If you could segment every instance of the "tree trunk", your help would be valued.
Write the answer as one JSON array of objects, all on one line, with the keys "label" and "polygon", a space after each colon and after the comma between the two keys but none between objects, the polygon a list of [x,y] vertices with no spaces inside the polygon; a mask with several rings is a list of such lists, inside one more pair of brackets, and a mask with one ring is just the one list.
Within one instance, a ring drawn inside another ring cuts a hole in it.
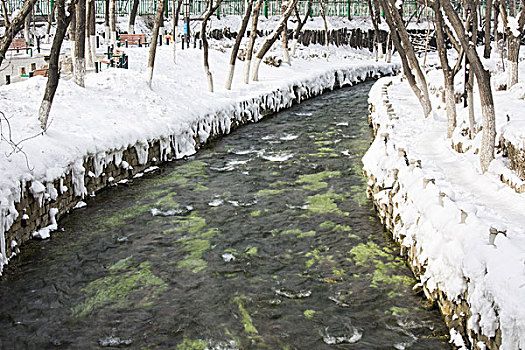
[{"label": "tree trunk", "polygon": [[178,0],[177,5],[178,6],[175,6],[177,0],[172,0],[173,2],[173,7],[172,5],[173,11],[173,19],[174,17],[173,26],[173,60],[175,64],[176,62],[176,51],[177,41],[176,41],[178,34],[178,29],[179,15],[182,4],[182,0]]},{"label": "tree trunk", "polygon": [[[50,54],[48,72],[48,78],[44,95],[39,111],[39,120],[43,131],[46,131],[48,124],[48,120],[52,104],[59,80],[59,60],[61,47],[69,24],[71,20],[71,16],[66,16],[64,5],[64,0],[57,0],[56,5],[57,22],[57,27]],[[74,11],[70,4],[69,13]]]},{"label": "tree trunk", "polygon": [[96,47],[95,28],[96,22],[95,24],[94,0],[87,0],[87,31],[86,36],[87,48],[85,58],[86,56],[87,67],[93,67],[96,59],[96,51],[95,53]]},{"label": "tree trunk", "polygon": [[500,9],[503,22],[507,36],[508,53],[507,58],[507,89],[509,89],[518,82],[518,64],[520,45],[522,33],[525,23],[525,1],[521,0],[521,5],[522,9],[518,21],[518,28],[509,28],[508,17],[502,3],[500,3],[501,9]]},{"label": "tree trunk", "polygon": [[7,0],[1,0],[0,3],[1,3],[2,13],[4,20],[4,26],[7,28],[10,24],[10,20],[7,8],[6,1]]},{"label": "tree trunk", "polygon": [[[469,14],[466,20],[467,21],[465,25],[467,33],[471,32],[469,36],[472,43],[477,43],[478,25],[477,6],[478,0],[467,0],[465,8]],[[470,131],[471,138],[473,138],[476,132],[476,124],[473,105],[474,101],[474,74],[469,74],[468,81],[466,85],[467,99],[469,121]]]},{"label": "tree trunk", "polygon": [[26,16],[25,20],[24,29],[24,34],[25,42],[30,44],[30,45],[32,44],[31,31],[30,32],[31,22],[32,12],[31,12]]},{"label": "tree trunk", "polygon": [[74,80],[77,85],[84,87],[85,85],[85,48],[86,26],[86,0],[78,0],[76,7],[76,19],[75,40],[74,61],[75,59],[74,72]]},{"label": "tree trunk", "polygon": [[72,64],[72,71],[75,72],[75,70],[76,60],[74,59],[76,42],[75,40],[76,38],[76,20],[77,22],[76,15],[76,9],[69,15],[71,16],[69,28],[69,34],[70,52]]},{"label": "tree trunk", "polygon": [[444,24],[442,13],[438,3],[435,2],[432,7],[435,19],[435,30],[437,50],[438,52],[443,72],[445,85],[445,92],[444,90],[446,104],[447,120],[447,138],[451,138],[456,125],[456,108],[454,90],[454,74],[450,67],[447,54],[447,50],[445,42],[445,36],[443,28]]},{"label": "tree trunk", "polygon": [[206,74],[208,85],[208,89],[210,92],[214,92],[213,79],[212,73],[211,73],[209,65],[209,47],[206,34],[206,28],[208,20],[221,4],[222,0],[218,0],[215,6],[213,4],[213,0],[209,0],[208,9],[202,22],[201,27],[201,37],[203,44],[203,57],[204,69]]},{"label": "tree trunk", "polygon": [[258,75],[260,64],[264,56],[275,42],[284,28],[298,1],[299,0],[291,0],[289,5],[287,9],[281,17],[278,25],[266,40],[256,55],[256,59],[254,65],[252,80],[257,81],[259,80]]},{"label": "tree trunk", "polygon": [[[378,51],[376,47],[380,45],[379,38],[379,27],[380,13],[378,9],[373,7],[372,4],[372,0],[367,1],[370,14],[370,15],[374,29],[374,44],[375,60],[378,61]],[[377,1],[376,0],[373,4],[378,5]]]},{"label": "tree trunk", "polygon": [[484,58],[488,59],[489,57],[490,59],[491,47],[491,29],[492,7],[492,0],[486,0],[485,26],[484,31]]},{"label": "tree trunk", "polygon": [[379,0],[385,14],[385,18],[392,34],[392,39],[402,61],[404,73],[412,89],[418,98],[422,106],[425,117],[428,117],[432,109],[430,101],[426,79],[421,69],[401,16],[396,7],[391,5],[389,0]]},{"label": "tree trunk", "polygon": [[253,0],[249,0],[246,6],[246,10],[238,33],[232,50],[230,61],[229,72],[225,87],[229,91],[231,88],[232,82],[234,74],[235,66],[240,45],[243,37],[244,37],[251,13],[253,4]]},{"label": "tree trunk", "polygon": [[297,9],[297,7],[295,7],[294,11],[296,15],[297,19],[297,26],[295,31],[294,32],[291,51],[291,57],[295,56],[296,52],[296,47],[303,27],[308,19],[310,15],[312,5],[312,1],[308,0],[307,4],[306,13],[303,20],[300,17],[300,15]]},{"label": "tree trunk", "polygon": [[116,13],[116,1],[118,0],[109,0],[110,2],[110,41],[114,48],[115,50],[117,46],[117,37],[116,24],[117,20]]},{"label": "tree trunk", "polygon": [[470,62],[472,70],[476,77],[481,102],[483,122],[482,123],[483,130],[482,141],[480,152],[480,161],[481,169],[483,173],[487,171],[491,162],[494,158],[495,138],[495,115],[493,98],[490,81],[490,73],[484,67],[477,53],[474,45],[471,45],[466,35],[465,29],[459,17],[452,6],[449,0],[439,0],[444,10],[449,21],[452,25]]},{"label": "tree trunk", "polygon": [[18,14],[13,20],[12,18],[11,24],[5,29],[4,34],[0,39],[0,65],[1,65],[5,57],[7,51],[13,39],[20,31],[24,27],[25,19],[31,11],[36,1],[37,0],[26,0],[23,5]]},{"label": "tree trunk", "polygon": [[249,75],[250,71],[254,45],[255,45],[255,41],[257,33],[258,17],[259,17],[260,9],[262,4],[262,0],[257,0],[257,1],[253,9],[252,18],[252,23],[249,41],[247,49],[246,60],[244,67],[244,83],[247,84],[249,83]]},{"label": "tree trunk", "polygon": [[135,34],[135,29],[134,29],[136,17],[140,0],[133,0],[133,4],[132,9],[130,15],[128,32],[131,34]]},{"label": "tree trunk", "polygon": [[498,28],[499,16],[499,0],[494,0],[493,8],[494,12],[493,34],[494,38],[494,42],[496,43],[496,47],[495,48],[497,53],[499,52],[499,48],[498,44],[499,40]]},{"label": "tree trunk", "polygon": [[[288,48],[288,30],[287,23],[285,23],[285,25],[281,33],[281,39],[283,51],[283,62],[289,65],[291,65],[290,58],[290,56]],[[283,15],[286,10],[286,6],[284,2],[283,1],[281,8],[281,15]]]},{"label": "tree trunk", "polygon": [[110,43],[110,1],[112,0],[105,0],[105,43],[108,44]]},{"label": "tree trunk", "polygon": [[153,72],[154,66],[159,33],[161,21],[163,14],[164,7],[166,0],[158,0],[157,7],[156,15],[155,15],[153,31],[150,46],[148,62],[146,74],[147,83],[150,89],[152,88],[152,84]]},{"label": "tree trunk", "polygon": [[[45,38],[45,42],[48,43],[49,43],[50,33],[51,28],[55,12],[56,7],[56,3],[54,3],[52,8],[50,10],[48,17],[48,23]],[[3,1],[5,0],[1,0]]]}]

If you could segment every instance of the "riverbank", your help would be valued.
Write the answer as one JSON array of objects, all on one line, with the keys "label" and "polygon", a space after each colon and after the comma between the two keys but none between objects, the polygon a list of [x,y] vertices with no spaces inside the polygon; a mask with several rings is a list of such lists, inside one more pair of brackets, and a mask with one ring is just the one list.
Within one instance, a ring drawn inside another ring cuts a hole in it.
[{"label": "riverbank", "polygon": [[227,92],[223,87],[226,77],[230,50],[219,48],[210,52],[210,63],[216,86],[216,93],[207,92],[205,74],[201,68],[202,50],[192,49],[178,52],[177,65],[172,62],[172,47],[163,46],[158,49],[152,89],[147,87],[144,75],[148,48],[131,48],[125,50],[130,58],[130,70],[108,69],[99,74],[89,74],[86,78],[86,88],[79,88],[71,80],[61,79],[51,113],[51,125],[45,134],[41,134],[37,113],[47,80],[39,76],[20,83],[1,87],[0,109],[9,121],[9,126],[3,121],[3,134],[21,147],[13,152],[12,143],[0,142],[0,199],[1,267],[17,252],[21,244],[32,237],[45,238],[57,227],[56,221],[69,210],[82,203],[82,199],[102,188],[142,174],[158,163],[191,155],[212,137],[229,133],[231,129],[243,123],[254,122],[269,114],[338,86],[350,85],[371,77],[392,74],[398,65],[373,61],[367,52],[332,47],[329,57],[325,57],[326,49],[318,46],[301,49],[291,66],[272,67],[263,65],[260,72],[260,81],[246,85],[241,82],[242,63],[239,62],[232,90]]},{"label": "riverbank", "polygon": [[[418,102],[405,80],[396,77],[382,79],[371,89],[369,101],[371,106],[370,121],[377,137],[363,159],[365,175],[369,178],[369,192],[384,224],[401,246],[428,299],[437,301],[450,329],[451,339],[458,348],[491,349],[519,349],[525,347],[525,309],[520,306],[525,297],[525,215],[525,196],[502,181],[513,172],[505,165],[509,162],[499,152],[487,173],[482,174],[476,149],[479,145],[480,136],[469,142],[465,153],[457,153],[452,146],[468,140],[461,132],[466,115],[464,110],[459,110],[459,125],[452,140],[446,138],[446,112],[439,96],[433,96],[434,113],[426,120]],[[521,83],[509,92],[499,90],[495,95],[499,137],[506,138],[510,133],[519,134],[519,128],[509,128],[508,119],[518,120],[523,100],[517,95],[523,90]],[[438,79],[428,79],[439,87]]]}]

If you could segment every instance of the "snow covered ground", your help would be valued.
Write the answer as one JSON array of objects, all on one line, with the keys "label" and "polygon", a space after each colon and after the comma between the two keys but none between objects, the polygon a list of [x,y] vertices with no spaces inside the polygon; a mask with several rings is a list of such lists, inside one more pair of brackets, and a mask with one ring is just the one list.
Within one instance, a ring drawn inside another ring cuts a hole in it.
[{"label": "snow covered ground", "polygon": [[[224,89],[229,59],[231,42],[214,42],[210,54],[210,62],[215,84],[215,93],[209,93],[202,64],[202,51],[195,49],[177,50],[177,64],[173,63],[172,46],[158,46],[152,89],[147,88],[145,76],[148,48],[124,48],[130,59],[129,70],[112,68],[86,75],[86,88],[79,88],[66,73],[60,81],[51,112],[50,127],[45,134],[41,133],[37,116],[47,79],[36,77],[17,83],[0,87],[0,108],[6,119],[2,119],[2,135],[18,144],[20,151],[4,139],[0,143],[0,208],[5,216],[0,226],[2,249],[1,265],[7,262],[6,247],[14,242],[6,242],[5,233],[19,214],[13,204],[20,200],[22,189],[28,181],[32,181],[31,192],[37,197],[50,202],[64,189],[54,188],[53,181],[62,177],[73,168],[74,176],[84,176],[82,160],[89,155],[100,155],[103,162],[106,152],[125,149],[138,143],[146,145],[148,140],[165,138],[171,135],[189,135],[185,140],[193,142],[196,122],[221,112],[225,116],[237,112],[240,102],[259,99],[269,92],[280,91],[275,108],[287,106],[294,97],[292,86],[299,85],[310,91],[320,91],[334,86],[336,73],[346,71],[347,82],[356,81],[370,73],[391,73],[395,64],[374,61],[368,51],[332,47],[327,58],[326,48],[318,46],[300,48],[291,66],[271,67],[262,64],[258,82],[247,85],[241,82],[243,62],[238,61],[232,91]],[[183,151],[175,156],[181,157],[195,152],[193,147],[179,146]],[[79,178],[74,189],[75,194],[84,194],[83,181]],[[199,130],[200,141],[205,141],[207,137],[205,130]],[[255,110],[252,119],[258,121],[260,111]],[[224,123],[222,132],[228,133],[229,127]],[[271,55],[281,55],[281,50],[277,49]]]},{"label": "snow covered ground", "polygon": [[[502,171],[510,172],[507,166],[508,161],[498,153],[487,173],[482,174],[477,153],[482,133],[471,142],[462,133],[468,123],[468,111],[458,104],[459,121],[453,140],[467,143],[471,148],[465,153],[458,153],[451,148],[452,141],[446,138],[446,117],[445,106],[440,96],[433,95],[433,112],[429,118],[425,119],[420,105],[405,80],[396,77],[380,79],[371,92],[370,100],[376,107],[372,123],[380,125],[376,139],[363,160],[366,173],[375,177],[379,190],[373,198],[380,205],[393,201],[394,235],[406,247],[415,247],[419,261],[426,269],[421,278],[430,291],[440,290],[444,292],[448,300],[458,303],[464,300],[470,307],[472,315],[466,315],[467,328],[474,333],[494,337],[498,328],[501,332],[502,349],[525,349],[525,309],[521,306],[525,297],[525,194],[519,194],[500,180]],[[515,141],[523,144],[523,124],[525,103],[523,96],[525,71],[521,66],[519,84],[508,91],[494,91],[498,135],[514,135]],[[437,92],[443,80],[441,71],[433,70],[429,74],[430,87]],[[504,79],[504,73],[498,71],[496,60],[489,60],[484,63],[493,70],[495,84]],[[478,96],[475,98],[477,122],[482,123]],[[463,343],[455,329],[450,335],[458,346]],[[463,78],[458,76],[456,90],[461,91]],[[435,64],[437,57],[429,57],[429,65]],[[395,114],[387,112],[389,102]],[[391,82],[385,92],[381,87]],[[477,343],[478,348],[484,348],[484,343]]]}]

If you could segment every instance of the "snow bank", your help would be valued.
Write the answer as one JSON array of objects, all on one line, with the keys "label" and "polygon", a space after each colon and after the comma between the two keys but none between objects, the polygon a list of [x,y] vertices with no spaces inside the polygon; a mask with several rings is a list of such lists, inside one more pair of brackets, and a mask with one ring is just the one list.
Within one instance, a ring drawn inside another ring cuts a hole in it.
[{"label": "snow bank", "polygon": [[[469,347],[482,348],[525,349],[525,308],[521,307],[525,292],[525,197],[502,183],[497,172],[493,171],[481,174],[478,157],[473,152],[457,153],[451,148],[451,141],[446,138],[446,115],[443,107],[436,99],[433,115],[424,120],[422,109],[405,81],[395,78],[384,78],[376,83],[370,93],[371,114],[370,119],[376,134],[375,140],[363,159],[365,173],[369,180],[369,190],[385,224],[408,256],[414,270],[425,287],[425,292],[430,299],[438,300],[446,321],[453,332],[456,345],[464,341]],[[464,338],[461,342],[458,335]]]}]

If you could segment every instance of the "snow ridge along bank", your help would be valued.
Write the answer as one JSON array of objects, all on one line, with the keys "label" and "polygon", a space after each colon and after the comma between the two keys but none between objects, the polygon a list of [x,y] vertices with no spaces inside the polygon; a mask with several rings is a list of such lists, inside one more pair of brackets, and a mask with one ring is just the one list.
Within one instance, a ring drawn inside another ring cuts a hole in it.
[{"label": "snow ridge along bank", "polygon": [[505,185],[493,173],[481,174],[476,163],[471,163],[466,155],[455,153],[446,139],[446,118],[437,114],[425,119],[420,108],[407,83],[396,77],[380,79],[373,87],[369,95],[370,119],[376,138],[363,159],[365,175],[368,179],[368,194],[372,197],[383,223],[400,245],[402,254],[406,256],[427,298],[437,302],[450,330],[451,340],[457,348],[492,349],[525,349],[525,308],[521,305],[525,299],[525,248],[522,204],[524,198]]},{"label": "snow ridge along bank", "polygon": [[[392,74],[399,69],[399,65],[374,62],[370,60],[344,59],[330,64],[314,62],[296,62],[300,70],[291,73],[273,67],[273,79],[268,78],[259,83],[246,86],[239,91],[210,94],[201,90],[193,75],[189,74],[184,82],[178,82],[177,72],[154,79],[153,91],[146,89],[140,73],[111,69],[101,74],[88,76],[87,89],[80,89],[70,81],[61,81],[55,104],[54,125],[44,134],[28,140],[24,145],[24,151],[0,159],[0,169],[3,174],[0,178],[0,240],[1,244],[0,269],[18,252],[20,244],[32,237],[46,239],[57,226],[56,221],[69,210],[84,205],[81,199],[103,188],[153,170],[156,164],[192,155],[200,147],[214,137],[228,133],[241,124],[258,121],[265,116],[332,89],[355,84],[364,80]],[[4,87],[0,92],[11,105],[0,105],[4,111],[18,113],[11,123],[14,131],[30,120],[26,136],[38,131],[37,110],[39,96],[34,98],[34,112],[28,105],[27,97],[21,104],[20,97],[23,89],[43,90],[45,79],[34,78],[25,82]],[[142,61],[139,54],[136,60],[138,67]],[[261,71],[269,75],[270,66]],[[22,138],[24,134],[20,133],[15,136]]]}]

